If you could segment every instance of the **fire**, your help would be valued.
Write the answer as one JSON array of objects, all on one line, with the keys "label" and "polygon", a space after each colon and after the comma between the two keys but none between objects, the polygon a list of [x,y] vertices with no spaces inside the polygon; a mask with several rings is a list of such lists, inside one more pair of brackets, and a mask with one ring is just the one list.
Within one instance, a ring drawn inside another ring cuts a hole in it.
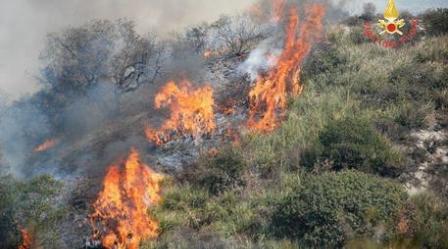
[{"label": "fire", "polygon": [[266,132],[272,131],[278,126],[279,118],[284,114],[286,107],[288,94],[295,96],[301,94],[303,87],[300,81],[300,66],[306,56],[310,52],[313,41],[318,38],[322,30],[322,21],[325,11],[324,7],[319,4],[313,4],[306,11],[306,18],[303,23],[299,25],[299,18],[297,8],[293,7],[290,9],[289,20],[285,28],[285,38],[283,51],[279,57],[275,66],[270,70],[266,76],[259,76],[256,83],[249,93],[249,100],[250,106],[248,126],[252,129],[257,131]]},{"label": "fire", "polygon": [[157,238],[159,231],[159,224],[148,213],[148,206],[159,203],[161,199],[160,194],[161,189],[160,187],[163,176],[154,172],[146,165],[141,163],[138,152],[134,149],[132,149],[126,161],[118,165],[114,165],[110,166],[103,182],[103,188],[93,206],[94,212],[89,216],[94,230],[93,239],[100,240],[103,247],[109,249],[137,249],[142,240]]},{"label": "fire", "polygon": [[31,247],[32,242],[32,238],[28,231],[25,229],[20,229],[20,231],[22,238],[22,244],[17,248],[20,249],[30,249]]},{"label": "fire", "polygon": [[184,80],[178,85],[173,81],[168,82],[155,97],[155,106],[158,110],[163,107],[168,107],[171,112],[170,118],[164,122],[159,129],[154,129],[149,126],[146,127],[145,132],[148,139],[158,145],[160,145],[170,140],[173,133],[184,135],[190,135],[197,138],[203,135],[212,133],[216,127],[214,115],[214,101],[212,88],[208,85],[195,89],[189,81]]},{"label": "fire", "polygon": [[47,139],[41,144],[37,146],[33,149],[33,152],[37,153],[39,152],[43,152],[48,150],[52,148],[57,145],[58,141],[57,139]]}]

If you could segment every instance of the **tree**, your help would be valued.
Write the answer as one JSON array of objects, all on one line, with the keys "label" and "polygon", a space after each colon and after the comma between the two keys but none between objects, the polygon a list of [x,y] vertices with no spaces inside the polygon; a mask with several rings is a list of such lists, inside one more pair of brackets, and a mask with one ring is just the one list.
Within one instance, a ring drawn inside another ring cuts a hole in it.
[{"label": "tree", "polygon": [[222,42],[224,46],[231,54],[236,55],[241,55],[249,52],[259,41],[263,39],[263,35],[262,31],[259,26],[252,22],[249,17],[245,16],[239,16],[232,18],[224,16],[222,17],[211,26],[216,29],[218,38]]},{"label": "tree", "polygon": [[430,10],[423,14],[422,18],[425,25],[425,27],[427,31],[430,35],[443,35],[448,33],[448,8],[440,8],[436,10]]},{"label": "tree", "polygon": [[193,48],[196,53],[202,53],[205,48],[207,47],[209,41],[208,40],[208,36],[209,28],[207,24],[200,24],[202,25],[195,26],[191,28],[187,29],[185,36],[186,39],[190,46],[191,47]]},{"label": "tree", "polygon": [[133,22],[121,20],[114,22],[100,20],[88,23],[80,27],[68,29],[62,32],[49,35],[47,46],[42,55],[42,59],[46,65],[43,71],[43,81],[49,85],[53,91],[64,96],[83,93],[100,81],[109,81],[124,90],[135,89],[143,82],[153,81],[158,74],[160,69],[161,50],[154,37],[144,38],[135,33]]}]

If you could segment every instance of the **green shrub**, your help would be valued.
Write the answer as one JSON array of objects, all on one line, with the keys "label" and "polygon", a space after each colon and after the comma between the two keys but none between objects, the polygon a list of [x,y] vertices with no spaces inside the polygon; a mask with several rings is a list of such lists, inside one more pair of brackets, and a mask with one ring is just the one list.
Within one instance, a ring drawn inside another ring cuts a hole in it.
[{"label": "green shrub", "polygon": [[18,225],[15,219],[17,215],[17,212],[15,204],[15,199],[17,194],[16,182],[12,180],[11,176],[4,176],[0,178],[0,240],[2,244],[1,248],[9,249],[16,248],[20,241],[20,235]]},{"label": "green shrub", "polygon": [[422,18],[426,29],[429,35],[440,35],[447,34],[448,32],[448,8],[439,8],[439,9],[427,11],[423,16]]},{"label": "green shrub", "polygon": [[413,202],[416,208],[416,212],[415,217],[416,223],[414,226],[416,239],[420,245],[420,248],[437,249],[448,249],[448,237],[446,236],[448,233],[448,206],[446,202],[439,198],[431,194],[421,194],[413,198]]},{"label": "green shrub", "polygon": [[[18,235],[18,228],[33,229],[33,236],[46,248],[58,248],[59,238],[56,233],[57,227],[57,222],[62,220],[63,214],[60,207],[57,203],[57,199],[61,190],[62,184],[50,176],[46,175],[38,176],[26,181],[18,181],[10,176],[0,178],[0,236],[7,238],[1,241],[7,245],[15,244],[17,248],[17,242],[21,240]],[[4,231],[9,233],[3,234]]]},{"label": "green shrub", "polygon": [[216,156],[206,155],[199,161],[196,168],[192,171],[188,177],[190,181],[199,186],[204,188],[214,195],[219,194],[232,187],[244,185],[244,181],[242,175],[245,169],[245,164],[240,154],[231,148],[223,148]]},{"label": "green shrub", "polygon": [[385,176],[397,176],[400,172],[402,168],[402,159],[399,153],[394,150],[386,139],[377,132],[367,120],[356,118],[347,118],[342,120],[329,122],[319,135],[319,143],[314,148],[304,153],[303,156],[305,166],[312,167],[317,163],[326,161],[331,164],[332,169],[336,170],[351,169],[357,169],[365,172],[376,173]]},{"label": "green shrub", "polygon": [[387,237],[387,233],[392,233],[393,229],[394,218],[404,206],[407,196],[403,188],[398,184],[356,171],[344,171],[339,173],[325,173],[321,175],[312,175],[305,177],[299,185],[278,203],[272,219],[272,224],[274,235],[298,240],[300,245],[306,248],[341,248],[347,240],[360,235],[372,235],[376,227],[382,227],[386,229],[383,237]]}]

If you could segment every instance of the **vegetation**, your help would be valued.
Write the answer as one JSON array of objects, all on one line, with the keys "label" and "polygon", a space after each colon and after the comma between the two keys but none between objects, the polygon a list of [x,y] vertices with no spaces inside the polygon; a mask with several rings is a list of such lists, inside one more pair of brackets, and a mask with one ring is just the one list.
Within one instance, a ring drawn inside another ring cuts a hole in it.
[{"label": "vegetation", "polygon": [[223,150],[211,160],[209,154],[190,170],[195,173],[179,176],[175,183],[169,184],[164,203],[154,211],[162,223],[162,234],[158,241],[146,243],[144,248],[381,248],[448,248],[443,234],[447,225],[445,197],[424,193],[417,196],[408,196],[398,179],[411,162],[411,156],[396,146],[413,143],[409,135],[412,130],[427,128],[436,125],[446,126],[446,71],[446,36],[428,38],[396,49],[385,49],[370,43],[355,41],[350,33],[344,33],[336,27],[328,32],[328,41],[315,49],[304,66],[303,75],[305,90],[301,96],[291,101],[288,116],[277,131],[268,135],[246,134],[239,145],[230,150]]},{"label": "vegetation", "polygon": [[[362,37],[360,17],[350,19],[350,31],[344,32],[345,27],[335,26],[327,30],[327,39],[315,48],[303,66],[302,79],[305,86],[302,96],[290,100],[287,114],[280,128],[269,134],[245,133],[237,145],[225,145],[216,153],[204,153],[199,160],[184,172],[177,172],[164,184],[162,205],[152,208],[151,214],[160,221],[160,238],[146,242],[140,247],[145,249],[166,248],[368,248],[447,249],[448,216],[447,193],[436,191],[410,196],[403,186],[403,177],[415,167],[415,157],[426,157],[426,152],[410,154],[405,147],[415,142],[410,135],[412,131],[431,128],[444,129],[448,126],[448,37],[446,33],[446,9],[432,11],[424,15],[428,36],[395,49],[387,49],[368,42]],[[95,22],[51,37],[46,78],[52,88],[68,89],[79,94],[103,77],[111,77],[120,86],[126,77],[127,62],[137,62],[142,49],[159,48],[154,40],[136,36],[130,23]],[[59,227],[70,209],[69,204],[62,200],[62,184],[48,175],[20,181],[7,176],[0,178],[0,239],[6,248],[16,248],[20,240],[19,226],[30,228],[44,248],[66,248],[60,236]],[[224,18],[211,25],[205,24],[189,29],[182,39],[199,55],[210,45],[207,35],[211,30],[223,28],[219,41],[232,56],[248,52],[262,34],[243,17],[232,20]],[[133,53],[113,53],[116,45],[105,42],[106,47],[96,48],[97,42],[124,39]],[[159,54],[147,54],[143,62],[141,75],[148,72],[145,68],[154,69],[152,62]],[[441,167],[437,173],[441,181],[436,183],[441,190],[448,179],[446,167]],[[373,19],[375,10],[367,4],[362,19]],[[99,54],[95,60],[90,59],[92,49]],[[61,101],[55,91],[49,99]]]}]

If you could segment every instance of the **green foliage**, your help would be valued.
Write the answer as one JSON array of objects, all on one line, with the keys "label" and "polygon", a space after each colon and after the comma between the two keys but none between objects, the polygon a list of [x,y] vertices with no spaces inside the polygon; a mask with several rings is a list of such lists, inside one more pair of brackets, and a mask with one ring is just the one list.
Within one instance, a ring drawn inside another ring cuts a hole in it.
[{"label": "green foliage", "polygon": [[45,248],[57,248],[58,242],[58,236],[49,236],[55,233],[57,226],[57,222],[61,220],[63,213],[61,207],[56,203],[61,190],[62,184],[50,176],[44,175],[33,178],[28,181],[18,181],[10,176],[1,177],[0,186],[0,220],[0,236],[4,237],[4,243],[16,247],[20,240],[18,232],[18,228],[32,229],[35,237]]},{"label": "green foliage", "polygon": [[391,233],[393,220],[402,208],[406,200],[407,196],[403,188],[393,182],[355,171],[346,171],[338,173],[326,173],[316,176],[310,175],[304,178],[300,184],[284,198],[279,202],[273,216],[272,223],[275,236],[286,237],[297,240],[306,248],[341,248],[345,241],[358,235],[373,234],[376,227],[381,226],[387,229],[385,233]]},{"label": "green foliage", "polygon": [[215,156],[205,155],[199,162],[189,178],[190,181],[199,186],[204,188],[213,194],[218,194],[231,187],[244,185],[243,174],[245,169],[245,165],[240,154],[231,148],[225,148]]},{"label": "green foliage", "polygon": [[20,242],[20,235],[18,226],[17,222],[15,218],[15,214],[16,210],[14,205],[15,201],[15,195],[17,194],[17,190],[14,185],[15,183],[10,176],[2,176],[0,179],[0,241],[2,241],[2,248],[8,249],[17,248],[17,246]]},{"label": "green foliage", "polygon": [[415,215],[416,223],[414,226],[417,240],[420,245],[420,248],[436,249],[437,248],[444,249],[448,248],[448,239],[446,235],[448,232],[448,206],[445,201],[432,194],[422,194],[415,197],[412,199],[417,211]]},{"label": "green foliage", "polygon": [[428,34],[433,35],[440,35],[447,34],[448,32],[448,8],[439,8],[439,9],[427,11],[423,16],[422,18],[424,22],[426,30],[427,30]]},{"label": "green foliage", "polygon": [[386,176],[396,176],[400,172],[402,165],[402,161],[401,157],[379,133],[375,131],[371,124],[366,120],[358,118],[348,118],[338,121],[333,121],[326,125],[319,135],[319,143],[314,148],[304,153],[303,160],[305,165],[309,167],[313,166],[318,162],[330,161],[329,162],[334,170],[352,169],[357,169],[366,172],[375,173]]}]

